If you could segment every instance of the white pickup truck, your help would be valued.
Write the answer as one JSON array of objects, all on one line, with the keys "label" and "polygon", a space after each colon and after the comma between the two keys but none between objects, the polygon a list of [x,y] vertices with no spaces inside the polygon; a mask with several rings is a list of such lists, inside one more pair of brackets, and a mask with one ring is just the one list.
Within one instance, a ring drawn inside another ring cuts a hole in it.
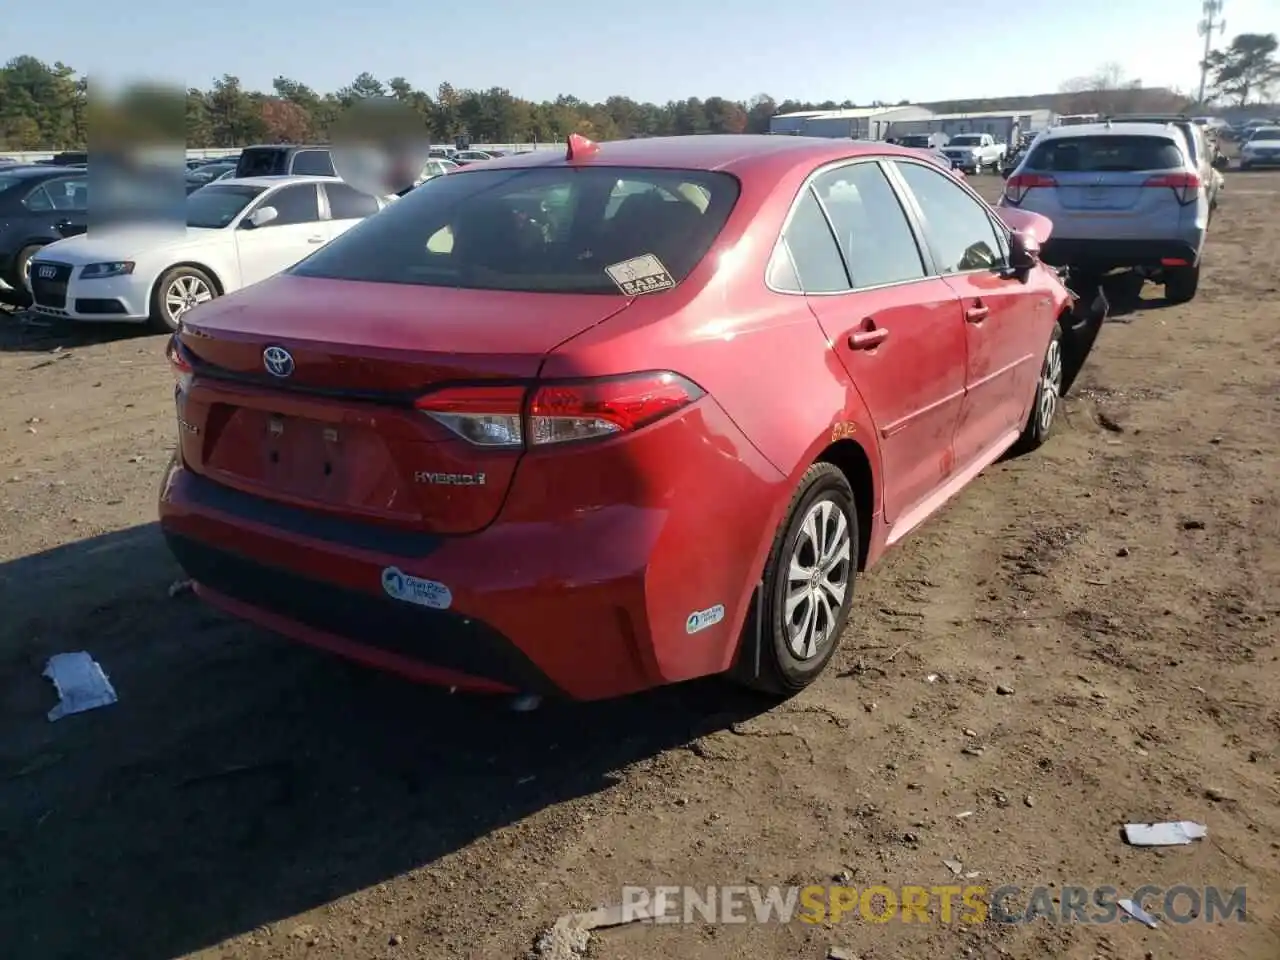
[{"label": "white pickup truck", "polygon": [[979,174],[986,170],[998,170],[1006,154],[1008,145],[996,141],[990,134],[967,133],[953,136],[943,149],[943,153],[951,160],[954,166],[968,174]]}]

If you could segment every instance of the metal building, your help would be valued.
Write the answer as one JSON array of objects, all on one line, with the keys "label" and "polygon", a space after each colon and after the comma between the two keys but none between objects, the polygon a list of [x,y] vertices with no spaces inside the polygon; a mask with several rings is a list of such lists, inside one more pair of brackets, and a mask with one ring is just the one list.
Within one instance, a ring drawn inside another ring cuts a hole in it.
[{"label": "metal building", "polygon": [[813,111],[777,115],[770,120],[770,132],[777,134],[794,134],[815,137],[882,140],[888,137],[893,122],[917,120],[933,116],[927,108],[908,105],[892,107],[867,107],[828,111]]},{"label": "metal building", "polygon": [[999,142],[1010,142],[1016,125],[1019,134],[1034,133],[1051,127],[1055,114],[1049,109],[1027,109],[1020,110],[954,114],[939,114],[920,119],[906,119],[893,122],[889,136],[942,133],[949,137],[964,133],[989,133]]}]

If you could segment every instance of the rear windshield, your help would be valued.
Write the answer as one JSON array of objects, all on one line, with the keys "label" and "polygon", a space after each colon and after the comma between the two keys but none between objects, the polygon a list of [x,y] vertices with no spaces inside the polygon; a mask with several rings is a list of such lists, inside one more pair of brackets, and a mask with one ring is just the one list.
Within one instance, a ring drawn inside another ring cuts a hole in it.
[{"label": "rear windshield", "polygon": [[930,140],[928,136],[906,136],[899,139],[899,144],[903,146],[917,148],[931,146]]},{"label": "rear windshield", "polygon": [[605,268],[647,255],[654,256],[677,285],[695,268],[720,232],[739,194],[737,179],[718,172],[610,167],[572,168],[559,166],[492,170],[470,168],[448,176],[431,179],[380,213],[346,232],[292,269],[291,273],[311,277],[480,289],[603,294],[620,293]]},{"label": "rear windshield", "polygon": [[1280,128],[1274,127],[1256,128],[1250,139],[1263,140],[1280,140]]},{"label": "rear windshield", "polygon": [[1123,172],[1172,169],[1181,167],[1185,161],[1175,142],[1163,137],[1116,135],[1112,136],[1066,137],[1044,141],[1031,152],[1025,169],[1056,172]]},{"label": "rear windshield", "polygon": [[951,138],[950,145],[963,146],[980,145],[982,139],[980,135],[961,135]]}]

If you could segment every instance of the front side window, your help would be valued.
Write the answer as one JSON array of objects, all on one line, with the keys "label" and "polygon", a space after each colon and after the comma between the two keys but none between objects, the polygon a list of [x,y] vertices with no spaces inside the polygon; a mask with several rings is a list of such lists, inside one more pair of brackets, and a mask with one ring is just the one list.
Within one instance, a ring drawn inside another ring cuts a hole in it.
[{"label": "front side window", "polygon": [[976,270],[990,270],[1004,265],[1003,246],[997,234],[993,219],[986,207],[964,190],[952,176],[933,167],[921,164],[898,162],[897,166],[923,213],[925,231],[933,252],[938,272],[948,274]]},{"label": "front side window", "polygon": [[274,192],[265,199],[264,205],[274,207],[278,213],[277,218],[264,226],[267,228],[315,222],[320,219],[317,189],[315,182],[284,187]]},{"label": "front side window", "polygon": [[604,268],[647,255],[655,256],[678,285],[696,267],[719,234],[740,192],[736,178],[717,172],[662,169],[541,167],[466,171],[430,179],[379,214],[357,225],[291,270],[300,276],[479,289],[606,294],[621,294]]}]

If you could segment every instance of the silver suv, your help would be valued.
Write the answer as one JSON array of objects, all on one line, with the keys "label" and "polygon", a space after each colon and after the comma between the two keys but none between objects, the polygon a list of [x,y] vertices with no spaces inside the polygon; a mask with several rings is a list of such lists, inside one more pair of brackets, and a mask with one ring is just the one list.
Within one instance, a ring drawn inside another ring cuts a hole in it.
[{"label": "silver suv", "polygon": [[1104,122],[1053,128],[1043,133],[1008,179],[999,205],[1043,214],[1053,222],[1053,233],[1041,251],[1043,260],[1055,266],[1069,266],[1081,273],[1099,275],[1115,268],[1136,268],[1164,286],[1167,300],[1186,303],[1195,296],[1211,207],[1208,191],[1181,131],[1171,124]]}]

